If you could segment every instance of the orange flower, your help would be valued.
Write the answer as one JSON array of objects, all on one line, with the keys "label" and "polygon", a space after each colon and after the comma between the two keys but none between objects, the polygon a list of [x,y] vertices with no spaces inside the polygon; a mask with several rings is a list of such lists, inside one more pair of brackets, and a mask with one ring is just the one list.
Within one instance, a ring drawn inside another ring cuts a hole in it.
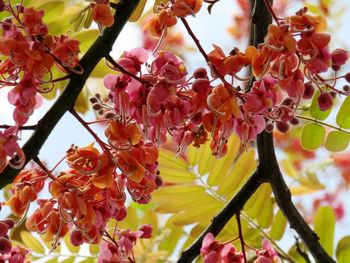
[{"label": "orange flower", "polygon": [[145,24],[144,29],[149,30],[152,36],[160,38],[165,30],[167,30],[167,28],[172,26],[176,24],[177,22],[177,18],[165,10],[163,10],[156,16],[152,18]]},{"label": "orange flower", "polygon": [[67,153],[67,161],[70,167],[77,170],[78,172],[89,176],[91,181],[96,187],[101,188],[107,188],[112,182],[114,178],[114,172],[116,167],[113,161],[104,153],[101,155],[95,147],[94,149],[92,143],[86,147],[80,148],[74,148],[70,149]]},{"label": "orange flower", "polygon": [[177,0],[172,6],[172,13],[177,17],[184,17],[188,15],[194,15],[200,10],[202,6],[203,0]]},{"label": "orange flower", "polygon": [[110,120],[106,129],[105,133],[109,141],[112,145],[114,147],[118,149],[122,149],[126,148],[127,149],[134,145],[138,144],[141,138],[141,135],[136,123],[135,122],[123,123],[117,120]]},{"label": "orange flower", "polygon": [[229,91],[229,89],[220,84],[214,88],[212,94],[208,96],[208,105],[209,107],[216,116],[220,119],[222,123],[224,123],[228,121],[233,117],[231,116],[238,117],[240,116],[240,110],[237,101],[236,97]]},{"label": "orange flower", "polygon": [[93,5],[92,10],[92,19],[97,23],[100,25],[107,27],[109,27],[113,25],[114,23],[114,18],[110,9],[109,5],[102,3],[97,3]]}]

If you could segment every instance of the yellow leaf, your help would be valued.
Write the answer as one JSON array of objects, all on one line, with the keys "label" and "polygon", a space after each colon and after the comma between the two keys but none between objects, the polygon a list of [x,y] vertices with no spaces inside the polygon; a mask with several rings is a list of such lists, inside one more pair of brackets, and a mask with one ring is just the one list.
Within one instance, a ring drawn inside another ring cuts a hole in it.
[{"label": "yellow leaf", "polygon": [[225,183],[219,184],[218,194],[229,197],[233,196],[238,188],[244,183],[245,179],[253,173],[256,168],[257,164],[255,160],[255,149],[251,148],[241,154],[238,159],[234,164],[232,170],[227,175],[224,180]]},{"label": "yellow leaf", "polygon": [[271,198],[265,201],[263,207],[260,208],[262,212],[261,211],[260,216],[258,213],[258,218],[257,218],[259,226],[263,228],[267,228],[271,226],[273,219],[274,215],[273,210],[273,202]]},{"label": "yellow leaf", "polygon": [[217,185],[221,184],[224,178],[224,176],[232,167],[239,151],[241,143],[237,136],[232,135],[228,143],[228,151],[225,157],[219,160],[216,160],[212,166],[209,172],[208,183],[210,185]]},{"label": "yellow leaf", "polygon": [[90,96],[89,92],[87,88],[84,88],[80,93],[75,103],[75,105],[74,107],[77,112],[84,114],[88,111],[89,107],[89,102],[88,97]]},{"label": "yellow leaf", "polygon": [[164,166],[160,165],[159,168],[160,175],[165,182],[178,183],[187,183],[192,182],[195,178],[195,177],[194,173],[191,172],[186,169],[178,169],[178,170],[167,167],[162,167]]},{"label": "yellow leaf", "polygon": [[247,202],[244,208],[248,216],[252,218],[256,218],[263,212],[264,212],[263,208],[266,203],[266,200],[269,200],[271,196],[272,191],[270,185],[267,183],[263,183],[260,187]]},{"label": "yellow leaf", "polygon": [[206,226],[203,225],[198,223],[199,224],[197,224],[191,229],[190,234],[191,237],[196,238],[206,229]]},{"label": "yellow leaf", "polygon": [[303,195],[308,194],[319,191],[320,190],[322,190],[326,187],[322,184],[318,184],[320,185],[309,186],[301,185],[296,187],[292,187],[290,190],[293,196],[294,195]]},{"label": "yellow leaf", "polygon": [[158,189],[152,194],[152,198],[154,202],[166,202],[168,203],[181,201],[184,197],[188,198],[186,199],[193,198],[199,194],[204,192],[205,188],[201,186],[195,185],[173,185],[175,186],[162,187]]},{"label": "yellow leaf", "polygon": [[60,262],[61,263],[73,263],[75,261],[76,257],[72,256],[74,257],[70,257]]},{"label": "yellow leaf", "polygon": [[45,254],[45,249],[43,245],[30,233],[26,231],[21,231],[20,234],[20,236],[25,246],[33,251],[38,254]]},{"label": "yellow leaf", "polygon": [[197,206],[191,209],[177,214],[173,217],[173,221],[172,221],[174,225],[179,226],[186,225],[198,222],[204,224],[209,222],[215,214],[219,211],[221,207],[221,203],[217,202],[213,203],[203,204],[203,206]]},{"label": "yellow leaf", "polygon": [[93,244],[89,244],[89,252],[94,255],[97,255],[99,252],[99,245]]},{"label": "yellow leaf", "polygon": [[192,198],[187,198],[187,196],[180,199],[176,202],[170,202],[160,203],[155,209],[156,212],[163,213],[174,213],[186,210],[186,211],[194,209],[194,208],[202,206],[206,204],[213,203],[220,203],[215,198],[209,195],[204,192],[201,193],[196,195],[191,197]]},{"label": "yellow leaf", "polygon": [[287,175],[292,178],[297,179],[298,177],[298,173],[297,171],[289,159],[285,159],[281,161],[281,167],[285,173]]},{"label": "yellow leaf", "polygon": [[71,245],[73,244],[71,243],[69,235],[66,235],[63,240],[64,240],[64,242],[68,249],[71,253],[78,253],[80,251],[80,247],[78,246]]},{"label": "yellow leaf", "polygon": [[80,43],[79,47],[81,52],[84,53],[89,49],[92,44],[96,39],[99,35],[99,31],[94,29],[95,30],[86,30],[78,32],[74,34],[72,34],[72,38],[76,39],[80,41]]},{"label": "yellow leaf", "polygon": [[170,168],[175,169],[187,169],[188,165],[181,157],[176,157],[174,153],[168,150],[164,149],[160,149],[159,152],[159,156],[158,160],[161,166]]},{"label": "yellow leaf", "polygon": [[158,219],[157,215],[153,209],[150,209],[146,210],[141,221],[141,224],[151,224],[154,230],[158,228]]},{"label": "yellow leaf", "polygon": [[143,12],[145,5],[147,1],[148,0],[141,0],[131,15],[129,19],[130,22],[136,22],[141,16]]},{"label": "yellow leaf", "polygon": [[104,78],[105,75],[109,74],[113,74],[118,75],[118,73],[114,71],[107,66],[103,60],[101,60],[96,66],[92,72],[90,76],[92,78]]},{"label": "yellow leaf", "polygon": [[198,165],[198,171],[200,175],[204,175],[208,172],[210,165],[213,161],[213,160],[215,161],[211,153],[210,144],[208,141],[205,145],[201,146],[201,147],[197,153],[196,158],[196,162]]}]

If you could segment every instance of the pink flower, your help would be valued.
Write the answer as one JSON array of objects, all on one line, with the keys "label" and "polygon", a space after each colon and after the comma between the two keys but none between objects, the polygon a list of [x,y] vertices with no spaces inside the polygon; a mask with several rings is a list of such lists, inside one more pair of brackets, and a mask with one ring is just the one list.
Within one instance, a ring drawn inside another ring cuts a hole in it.
[{"label": "pink flower", "polygon": [[265,77],[263,80],[254,82],[254,84],[251,90],[246,97],[246,101],[243,106],[243,109],[247,112],[251,112],[261,114],[265,112],[270,108],[276,104],[277,95],[275,85],[277,81],[271,77]]},{"label": "pink flower", "polygon": [[124,51],[123,55],[121,57],[118,61],[119,64],[125,69],[134,74],[138,73],[141,69],[141,65],[145,63],[148,59],[148,51],[142,48],[136,48],[130,51]]},{"label": "pink flower", "polygon": [[244,261],[243,255],[242,252],[238,252],[234,246],[230,244],[226,244],[222,250],[221,253],[223,263],[243,263]]},{"label": "pink flower", "polygon": [[187,75],[187,71],[185,66],[181,59],[169,52],[164,51],[160,51],[155,55],[155,59],[151,65],[151,71],[153,75],[158,76],[158,78],[170,84],[183,84],[185,81],[185,76]]},{"label": "pink flower", "polygon": [[200,252],[203,257],[203,262],[206,263],[217,263],[221,262],[221,252],[225,246],[215,239],[212,233],[208,233],[204,238],[202,244],[202,248],[201,246]]},{"label": "pink flower", "polygon": [[142,234],[140,237],[141,238],[150,238],[152,237],[152,233],[153,229],[152,225],[148,224],[145,224],[139,227],[139,231],[143,233]]},{"label": "pink flower", "polygon": [[240,139],[244,142],[252,141],[256,139],[257,135],[261,133],[264,129],[266,124],[264,117],[261,115],[252,115],[247,113],[244,117],[244,121],[243,119],[235,119],[235,132]]},{"label": "pink flower", "polygon": [[281,261],[279,257],[277,252],[274,250],[269,240],[267,239],[263,239],[262,244],[262,246],[263,250],[258,250],[256,253],[258,258],[253,262],[255,263],[281,263]]}]

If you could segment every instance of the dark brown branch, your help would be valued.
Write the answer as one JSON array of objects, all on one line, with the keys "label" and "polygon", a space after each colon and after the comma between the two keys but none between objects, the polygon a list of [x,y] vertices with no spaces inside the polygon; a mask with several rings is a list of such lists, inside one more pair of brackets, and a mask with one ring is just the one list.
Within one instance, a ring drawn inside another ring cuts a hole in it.
[{"label": "dark brown branch", "polygon": [[182,252],[181,256],[177,262],[180,263],[185,263],[192,262],[199,254],[203,239],[207,233],[211,233],[215,236],[219,234],[220,232],[231,218],[236,214],[240,212],[245,204],[260,186],[264,182],[264,178],[257,170],[247,181],[244,185],[239,191],[230,201],[219,213],[218,215],[213,218],[211,224],[207,228],[201,235],[189,248]]},{"label": "dark brown branch", "polygon": [[[53,105],[38,123],[38,127],[37,129],[26,143],[23,148],[26,158],[26,164],[33,158],[38,155],[41,148],[56,125],[65,113],[74,106],[76,100],[86,81],[97,64],[103,58],[110,52],[115,41],[136,6],[139,2],[139,0],[130,0],[126,1],[121,1],[116,7],[116,11],[114,16],[115,22],[113,26],[105,29],[103,35],[99,36],[81,60],[80,65],[84,71],[81,75],[72,74],[69,83],[61,95]],[[12,182],[21,169],[14,169],[9,166],[0,174],[1,179],[0,184],[0,189]]]},{"label": "dark brown branch", "polygon": [[[286,184],[280,171],[277,159],[274,150],[273,137],[271,133],[264,132],[258,136],[257,144],[260,166],[265,176],[268,176],[270,185],[271,185],[276,201],[281,210],[288,220],[290,225],[299,235],[306,245],[317,262],[327,263],[330,262],[335,262],[326,252],[320,244],[317,236],[305,221],[297,210],[292,201],[290,191]],[[255,0],[252,18],[252,22],[254,25],[254,36],[253,43],[256,47],[259,43],[263,43],[267,31],[268,25],[272,22],[271,15],[263,0]]]},{"label": "dark brown branch", "polygon": [[[35,130],[37,129],[37,125],[29,125],[27,126],[20,126],[16,128],[19,130]],[[5,129],[13,127],[14,126],[8,125],[0,125],[0,129]]]}]

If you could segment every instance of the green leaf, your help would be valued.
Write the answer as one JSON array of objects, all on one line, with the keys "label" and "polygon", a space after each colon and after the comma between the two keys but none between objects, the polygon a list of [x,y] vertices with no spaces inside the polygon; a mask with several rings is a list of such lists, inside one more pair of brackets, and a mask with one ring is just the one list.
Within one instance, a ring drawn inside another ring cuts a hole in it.
[{"label": "green leaf", "polygon": [[41,244],[39,240],[35,238],[32,234],[26,231],[21,231],[20,234],[22,240],[25,246],[33,251],[38,254],[45,254],[45,249],[43,245]]},{"label": "green leaf", "polygon": [[346,97],[339,110],[336,117],[336,122],[341,128],[350,129],[350,97]]},{"label": "green leaf", "polygon": [[334,235],[336,219],[334,212],[332,208],[328,206],[324,206],[317,209],[314,220],[314,229],[320,240],[320,243],[329,255],[333,256],[334,236]]},{"label": "green leaf", "polygon": [[345,236],[338,242],[336,250],[336,255],[338,262],[339,263],[349,263],[350,261],[350,236]]},{"label": "green leaf", "polygon": [[54,258],[53,258],[44,262],[48,263],[54,263],[58,262],[58,258],[56,257]]},{"label": "green leaf", "polygon": [[283,236],[287,223],[287,221],[281,210],[278,210],[274,219],[270,232],[270,237],[274,240],[280,240]]},{"label": "green leaf", "polygon": [[314,123],[307,123],[303,128],[301,134],[301,144],[304,149],[309,150],[315,150],[319,148],[322,144],[323,143],[326,132],[324,127],[318,124]]},{"label": "green leaf", "polygon": [[347,148],[350,141],[350,136],[349,134],[342,131],[331,131],[328,135],[325,142],[325,148],[330,151],[333,152],[337,152],[345,150]]},{"label": "green leaf", "polygon": [[328,109],[329,110],[323,111],[319,108],[318,101],[317,99],[320,94],[320,91],[317,91],[314,96],[310,107],[310,112],[311,116],[319,120],[324,120],[328,117],[332,110],[333,106]]}]

